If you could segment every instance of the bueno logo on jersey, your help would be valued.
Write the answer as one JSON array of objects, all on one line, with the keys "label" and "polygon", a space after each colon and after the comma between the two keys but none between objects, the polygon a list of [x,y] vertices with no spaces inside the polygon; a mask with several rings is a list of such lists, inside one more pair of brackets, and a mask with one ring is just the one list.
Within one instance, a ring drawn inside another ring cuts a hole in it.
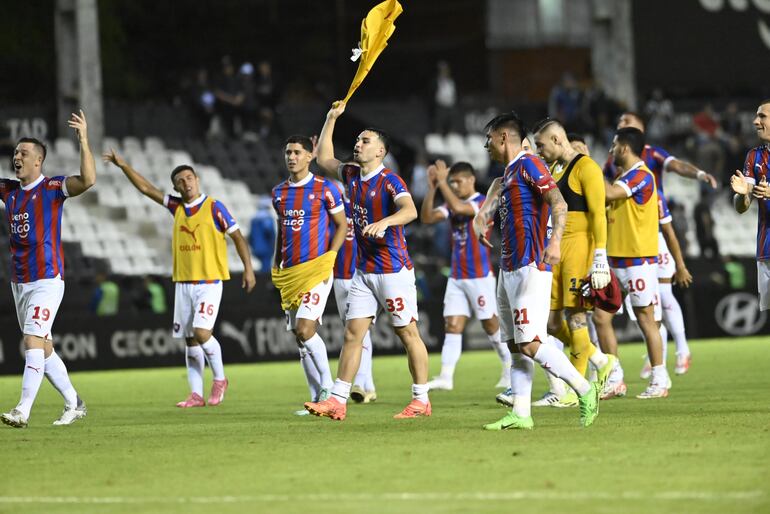
[{"label": "bueno logo on jersey", "polygon": [[22,213],[18,213],[11,216],[10,232],[13,235],[23,239],[29,235],[30,228],[29,217],[29,213],[25,212]]}]

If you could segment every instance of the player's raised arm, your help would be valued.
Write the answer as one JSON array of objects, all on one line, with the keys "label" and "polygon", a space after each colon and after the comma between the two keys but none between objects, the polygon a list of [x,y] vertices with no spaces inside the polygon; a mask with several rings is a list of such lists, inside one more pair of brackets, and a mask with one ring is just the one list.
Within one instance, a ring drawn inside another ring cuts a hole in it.
[{"label": "player's raised arm", "polygon": [[437,160],[435,164],[435,170],[436,184],[449,208],[454,215],[475,216],[475,211],[473,207],[470,203],[462,201],[452,190],[448,182],[448,177],[449,171],[444,160]]},{"label": "player's raised arm", "polygon": [[492,248],[492,245],[487,237],[488,228],[493,219],[496,212],[499,206],[500,196],[500,192],[502,188],[502,178],[494,179],[487,192],[486,198],[479,211],[473,219],[473,226],[474,232],[478,235],[479,241],[487,247]]},{"label": "player's raised arm", "polygon": [[103,158],[104,162],[110,162],[119,167],[133,185],[143,194],[159,204],[163,205],[164,201],[164,193],[134,169],[112,148],[109,152],[103,154]]},{"label": "player's raised arm", "polygon": [[326,175],[337,178],[340,161],[334,157],[333,134],[337,118],[345,111],[345,103],[337,101],[333,104],[327,115],[326,120],[319,136],[316,152],[316,162]]},{"label": "player's raised arm", "polygon": [[420,219],[423,224],[434,224],[446,219],[445,213],[441,210],[434,207],[434,204],[436,192],[436,165],[430,165],[427,169],[426,177],[427,181],[427,191],[421,206]]},{"label": "player's raised arm", "polygon": [[242,284],[242,288],[246,289],[247,293],[252,291],[254,289],[256,282],[255,276],[251,261],[251,256],[248,244],[239,229],[229,233],[238,254],[244,266],[244,270]]},{"label": "player's raised arm", "polygon": [[70,120],[68,120],[68,126],[75,129],[77,133],[80,147],[80,175],[67,177],[65,181],[68,196],[73,197],[77,196],[83,193],[93,186],[96,180],[95,161],[88,142],[87,125],[87,121],[84,113],[81,109],[78,114],[72,113]]},{"label": "player's raised arm", "polygon": [[543,198],[550,207],[551,213],[552,233],[543,255],[543,262],[554,265],[560,263],[560,244],[566,223],[566,217],[568,209],[565,201],[558,188],[555,187],[543,193]]}]

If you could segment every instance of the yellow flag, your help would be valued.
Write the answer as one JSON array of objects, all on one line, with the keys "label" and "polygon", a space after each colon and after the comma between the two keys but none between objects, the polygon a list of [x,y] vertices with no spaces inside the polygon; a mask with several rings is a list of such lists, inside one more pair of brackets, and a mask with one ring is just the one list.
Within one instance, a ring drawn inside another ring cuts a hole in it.
[{"label": "yellow flag", "polygon": [[377,58],[387,45],[387,41],[395,30],[394,20],[404,11],[401,5],[397,0],[386,0],[373,8],[362,22],[361,31],[361,39],[359,45],[360,53],[358,49],[353,53],[360,55],[360,61],[358,69],[353,79],[348,92],[343,101],[347,103],[350,98],[363,81]]}]

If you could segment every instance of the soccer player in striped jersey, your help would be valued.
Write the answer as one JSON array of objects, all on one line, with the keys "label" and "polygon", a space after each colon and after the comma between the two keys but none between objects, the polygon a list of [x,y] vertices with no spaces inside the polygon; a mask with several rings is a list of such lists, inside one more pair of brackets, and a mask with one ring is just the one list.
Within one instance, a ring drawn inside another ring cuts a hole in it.
[{"label": "soccer player in striped jersey", "polygon": [[[329,179],[317,176],[310,172],[310,164],[313,159],[313,144],[310,138],[303,136],[291,136],[286,140],[284,158],[290,177],[273,188],[272,193],[273,205],[278,217],[278,226],[274,268],[289,268],[316,259],[328,251],[337,252],[343,244],[347,230],[347,224],[343,202],[339,189]],[[325,344],[317,330],[318,324],[322,323],[322,318],[333,283],[333,271],[327,278],[303,293],[299,306],[285,311],[287,319],[287,329],[294,333],[299,350],[301,363],[309,386],[312,402],[328,398],[333,382]]]},{"label": "soccer player in striped jersey", "polygon": [[[403,226],[417,218],[417,211],[403,179],[382,164],[389,148],[389,136],[379,129],[369,128],[360,133],[354,146],[353,159],[360,166],[359,170],[342,167],[345,175],[341,177],[349,192],[358,251],[358,260],[348,296],[345,338],[336,379],[330,399],[320,402],[309,402],[304,405],[313,414],[342,421],[346,416],[346,406],[354,377],[360,365],[363,339],[379,310],[384,309],[395,332],[406,349],[412,381],[412,401],[394,418],[399,419],[431,415],[431,406],[428,395],[428,353],[417,327],[418,313],[413,265],[408,253]],[[332,137],[337,118],[345,111],[345,104],[337,101],[330,110],[320,135],[317,156],[318,165],[325,170],[340,169],[340,161],[335,158]]]},{"label": "soccer player in striped jersey", "polygon": [[[581,425],[590,426],[598,414],[599,389],[596,384],[590,384],[555,346],[546,344],[552,278],[551,267],[561,259],[561,241],[565,226],[567,206],[545,163],[539,158],[522,151],[522,142],[526,135],[526,128],[517,114],[512,112],[494,117],[487,125],[487,138],[485,146],[493,160],[507,165],[500,184],[500,195],[490,195],[473,220],[473,229],[485,245],[491,246],[486,237],[486,229],[495,212],[499,213],[502,233],[500,268],[497,293],[501,324],[501,336],[508,344],[512,354],[511,379],[512,411],[496,422],[484,426],[485,430],[530,429],[535,425],[531,416],[531,395],[535,361],[555,376],[562,379],[578,393]],[[545,241],[549,211],[552,219],[552,233],[546,248]]]},{"label": "soccer player in striped jersey", "polygon": [[82,110],[68,119],[68,126],[76,130],[80,146],[80,175],[47,177],[42,174],[47,149],[41,141],[33,138],[22,138],[17,142],[12,161],[16,179],[0,179],[0,198],[5,205],[5,214],[9,225],[11,262],[11,286],[19,325],[23,335],[25,362],[22,378],[21,398],[17,406],[9,412],[0,415],[0,421],[17,429],[27,427],[32,407],[44,375],[63,397],[65,402],[64,411],[53,425],[68,425],[87,414],[86,407],[72,385],[65,365],[53,348],[52,327],[64,293],[64,262],[61,241],[61,225],[64,202],[67,198],[81,195],[95,184],[96,176],[94,159],[88,143],[87,120]]},{"label": "soccer player in striped jersey", "polygon": [[770,189],[767,179],[770,163],[770,98],[760,104],[753,122],[754,127],[762,144],[750,150],[746,157],[743,170],[736,170],[735,174],[731,179],[731,186],[735,194],[734,201],[734,207],[739,214],[747,211],[753,198],[758,201],[758,210],[757,250],[756,254],[758,275],[758,288],[761,312],[770,309]]},{"label": "soccer player in striped jersey", "polygon": [[[547,119],[538,124],[535,131],[535,141],[539,155],[547,162],[551,163],[551,173],[568,206],[567,219],[562,242],[563,255],[561,262],[553,266],[553,281],[551,289],[551,312],[549,320],[549,332],[570,346],[570,359],[581,374],[585,375],[589,360],[598,371],[598,380],[602,388],[614,364],[615,356],[604,354],[593,345],[590,338],[586,320],[586,311],[581,302],[581,288],[584,278],[590,274],[591,287],[602,290],[611,280],[606,248],[607,237],[604,186],[602,172],[598,164],[589,157],[575,151],[570,144],[564,127],[557,120]],[[577,405],[577,397],[573,400],[555,399],[566,405]],[[540,405],[556,398],[549,396],[542,399]]]},{"label": "soccer player in striped jersey", "polygon": [[[428,170],[428,190],[421,207],[421,221],[426,224],[433,224],[449,220],[452,226],[451,257],[451,273],[447,283],[444,299],[445,338],[442,349],[440,374],[428,383],[430,389],[452,390],[454,371],[462,351],[462,335],[470,315],[475,314],[502,363],[502,374],[495,387],[510,388],[510,376],[511,354],[505,342],[501,343],[496,298],[496,283],[490,249],[481,244],[472,227],[472,220],[485,200],[485,196],[475,190],[475,171],[468,162],[457,162],[448,169],[444,161],[438,159]],[[443,205],[433,206],[437,189],[444,199]]]},{"label": "soccer player in striped jersey", "polygon": [[[357,247],[350,201],[341,182],[333,179],[332,184],[337,187],[343,199],[348,226],[345,238],[336,258],[334,269],[334,293],[339,314],[344,324],[346,320],[347,301],[357,261]],[[371,339],[371,328],[365,335],[363,340],[361,362],[352,385],[350,396],[356,403],[368,403],[376,401],[377,397],[373,376],[372,365],[373,345]],[[343,176],[348,172],[360,172],[359,166],[351,161],[340,165],[339,176]],[[350,167],[346,172],[345,167]]]},{"label": "soccer player in striped jersey", "polygon": [[[687,341],[682,310],[672,290],[672,279],[675,273],[674,258],[663,236],[659,232],[659,244],[658,277],[664,324],[660,327],[662,341],[667,342],[667,332],[670,331],[675,342],[677,359],[675,369],[675,374],[683,374],[688,371],[691,361],[691,353]],[[664,172],[673,172],[681,176],[705,182],[713,188],[717,186],[716,179],[710,174],[694,166],[671,155],[665,150],[657,146],[646,144],[640,157],[656,179],[658,197],[664,197],[663,178]],[[632,127],[645,132],[645,122],[640,114],[628,111],[620,116],[617,129]],[[617,179],[619,173],[610,154],[604,168],[605,178],[611,182]],[[649,378],[651,371],[650,363],[646,361],[641,374],[643,379]]]},{"label": "soccer player in striped jersey", "polygon": [[116,165],[139,192],[166,208],[174,218],[172,237],[173,270],[172,279],[175,283],[175,295],[172,337],[186,339],[186,364],[190,395],[175,405],[180,408],[204,407],[207,403],[203,397],[204,359],[208,362],[213,374],[213,382],[208,402],[209,407],[219,405],[223,400],[229,383],[224,371],[221,346],[212,333],[218,314],[222,295],[223,281],[230,279],[225,235],[229,235],[244,266],[242,287],[250,293],[256,284],[248,245],[236,221],[221,202],[201,193],[199,177],[190,165],[178,165],[171,173],[171,181],[178,196],[165,194],[138,172],[115,151],[103,154],[103,160]]},{"label": "soccer player in striped jersey", "polygon": [[[641,158],[644,147],[644,134],[636,128],[626,127],[617,131],[610,150],[614,161],[623,172],[614,183],[606,185],[606,199],[610,206],[608,214],[608,252],[610,264],[624,291],[631,299],[631,305],[645,339],[652,368],[649,387],[636,398],[644,399],[667,397],[671,383],[663,358],[662,342],[655,316],[655,308],[658,292],[657,269],[659,224],[670,223],[670,217],[661,219],[661,209],[654,175]],[[683,264],[678,244],[672,230],[665,229],[662,234],[678,257],[674,281],[683,286],[688,286],[691,278]],[[611,322],[612,315],[598,309],[593,317],[599,333],[612,331]]]}]

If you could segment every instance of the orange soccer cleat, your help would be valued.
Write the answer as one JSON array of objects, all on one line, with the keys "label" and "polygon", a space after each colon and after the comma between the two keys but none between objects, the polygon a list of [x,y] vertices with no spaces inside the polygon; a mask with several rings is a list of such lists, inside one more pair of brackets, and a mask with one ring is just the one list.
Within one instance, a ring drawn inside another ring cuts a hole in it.
[{"label": "orange soccer cleat", "polygon": [[430,401],[424,403],[414,398],[404,409],[404,410],[394,416],[395,419],[399,419],[414,418],[422,416],[430,416],[432,411]]},{"label": "orange soccer cleat", "polygon": [[307,402],[303,405],[311,414],[322,417],[328,417],[334,420],[343,421],[346,416],[346,405],[338,401],[334,396],[330,396],[328,399],[317,402]]}]

